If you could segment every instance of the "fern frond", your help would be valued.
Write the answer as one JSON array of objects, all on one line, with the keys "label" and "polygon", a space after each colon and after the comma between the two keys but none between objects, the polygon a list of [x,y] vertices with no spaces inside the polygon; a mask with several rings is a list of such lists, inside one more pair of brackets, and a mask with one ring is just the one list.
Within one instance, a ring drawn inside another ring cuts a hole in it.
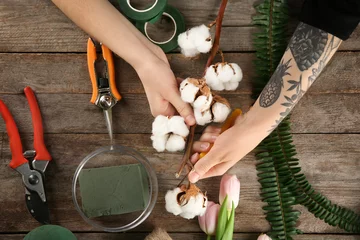
[{"label": "fern frond", "polygon": [[[305,175],[301,173],[301,169],[295,148],[293,144],[290,126],[289,115],[280,124],[257,148],[259,152],[256,156],[259,162],[257,166],[259,181],[262,187],[261,194],[263,201],[267,204],[264,208],[266,214],[266,218],[269,222],[271,226],[271,230],[269,234],[273,239],[292,239],[291,236],[302,232],[295,228],[300,212],[294,211],[292,206],[296,204],[302,204],[317,217],[334,226],[338,226],[346,231],[360,233],[360,216],[352,211],[334,204],[324,196],[314,190],[311,185],[306,179]],[[255,8],[259,14],[253,18],[253,24],[259,27],[259,32],[255,33],[254,45],[256,50],[256,60],[254,61],[257,76],[254,80],[253,85],[253,98],[257,98],[275,70],[286,48],[287,42],[287,24],[288,20],[287,9],[287,4],[285,0],[266,0]]]}]

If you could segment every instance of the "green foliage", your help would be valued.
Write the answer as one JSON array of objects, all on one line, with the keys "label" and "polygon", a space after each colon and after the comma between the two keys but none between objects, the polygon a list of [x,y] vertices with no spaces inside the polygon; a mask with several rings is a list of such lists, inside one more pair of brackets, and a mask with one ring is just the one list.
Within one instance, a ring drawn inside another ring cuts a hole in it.
[{"label": "green foliage", "polygon": [[[263,208],[266,213],[266,218],[269,222],[271,226],[271,230],[268,234],[274,239],[280,239],[291,240],[292,236],[301,233],[296,227],[300,212],[294,210],[293,206],[297,204],[303,205],[318,218],[333,226],[337,226],[350,232],[360,233],[360,216],[349,210],[332,203],[326,197],[315,191],[302,173],[299,161],[296,157],[297,153],[292,141],[289,117],[287,117],[280,124],[258,147],[257,158],[259,162],[257,166],[259,181],[261,185],[261,194],[263,201],[267,204]],[[259,27],[259,32],[255,34],[254,44],[256,52],[256,56],[255,65],[257,77],[253,82],[253,98],[257,98],[275,70],[286,48],[288,36],[287,31],[288,17],[286,0],[267,0],[255,7],[258,13],[253,19],[253,24]]]}]

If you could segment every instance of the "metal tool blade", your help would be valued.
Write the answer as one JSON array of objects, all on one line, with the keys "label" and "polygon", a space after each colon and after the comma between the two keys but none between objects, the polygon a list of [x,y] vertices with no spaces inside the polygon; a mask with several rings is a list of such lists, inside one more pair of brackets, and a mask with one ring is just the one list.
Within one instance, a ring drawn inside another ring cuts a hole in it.
[{"label": "metal tool blade", "polygon": [[36,192],[26,190],[25,199],[27,208],[33,217],[35,219],[39,222],[43,224],[50,224],[50,215],[48,207],[47,202],[43,202],[42,200]]},{"label": "metal tool blade", "polygon": [[113,143],[113,133],[112,116],[112,109],[110,108],[106,110],[103,110],[106,124],[110,139],[111,145],[112,147]]}]

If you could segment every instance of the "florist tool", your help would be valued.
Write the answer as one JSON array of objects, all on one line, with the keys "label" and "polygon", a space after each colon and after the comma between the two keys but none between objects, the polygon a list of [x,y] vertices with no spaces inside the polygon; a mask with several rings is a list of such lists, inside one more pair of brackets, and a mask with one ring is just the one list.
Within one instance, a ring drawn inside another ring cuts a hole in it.
[{"label": "florist tool", "polygon": [[24,90],[30,108],[34,132],[34,150],[28,150],[23,153],[23,149],[19,133],[15,122],[10,112],[4,103],[0,99],[0,112],[6,124],[7,133],[9,137],[10,147],[12,155],[12,159],[9,165],[10,167],[18,172],[22,175],[22,179],[25,186],[25,198],[27,207],[33,217],[42,224],[50,224],[49,210],[48,209],[46,196],[44,186],[44,174],[48,164],[52,159],[44,143],[42,120],[40,111],[34,92],[30,87],[26,87]]},{"label": "florist tool", "polygon": [[121,100],[121,96],[116,87],[115,78],[115,72],[114,63],[111,50],[107,47],[100,43],[102,52],[102,59],[105,63],[105,73],[101,76],[103,74],[97,73],[96,69],[97,57],[97,50],[95,41],[91,38],[89,38],[87,44],[87,60],[89,73],[92,84],[93,93],[92,91],[91,103],[103,109],[105,119],[110,138],[112,144],[113,139],[112,118],[112,108],[117,102],[117,101]]},{"label": "florist tool", "polygon": [[[125,231],[134,228],[143,222],[150,214],[156,202],[158,191],[157,178],[154,170],[147,159],[140,153],[132,148],[116,145],[111,142],[111,145],[103,147],[91,153],[82,160],[75,172],[72,187],[72,196],[75,207],[84,220],[89,224],[96,228],[109,232],[116,232]],[[101,47],[106,70],[105,77],[98,77],[101,75],[96,73],[96,48],[93,40],[89,37],[88,44],[88,64],[93,90],[91,102],[103,109],[110,137],[112,141],[112,130],[111,109],[121,97],[115,86],[115,74],[111,51],[105,46],[101,44]]]}]

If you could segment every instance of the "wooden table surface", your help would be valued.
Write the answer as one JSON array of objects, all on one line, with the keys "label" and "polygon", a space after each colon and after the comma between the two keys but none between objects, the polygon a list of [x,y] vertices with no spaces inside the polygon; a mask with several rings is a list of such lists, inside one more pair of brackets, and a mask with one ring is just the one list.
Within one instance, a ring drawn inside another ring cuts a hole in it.
[{"label": "wooden table surface", "polygon": [[[133,231],[125,234],[102,233],[86,224],[75,210],[71,197],[71,183],[74,172],[82,158],[95,149],[109,143],[103,116],[98,108],[89,103],[91,90],[86,61],[86,42],[88,35],[79,29],[69,20],[49,0],[0,0],[0,98],[9,106],[19,127],[25,148],[32,148],[32,128],[28,106],[22,91],[24,87],[29,85],[36,91],[44,121],[46,143],[53,157],[47,172],[47,194],[53,223],[63,226],[75,232],[79,239],[141,239],[156,226],[165,227],[174,239],[205,239],[196,220],[186,220],[167,213],[164,208],[164,193],[179,182],[173,178],[181,159],[181,154],[158,153],[151,148],[150,136],[152,119],[144,91],[134,70],[120,58],[115,59],[117,85],[124,98],[113,109],[114,127],[116,143],[136,148],[147,157],[156,170],[159,182],[159,196],[153,212],[147,220]],[[303,169],[312,185],[334,202],[360,213],[360,52],[360,26],[349,40],[343,43],[331,63],[294,110],[292,117],[293,126],[292,131]],[[257,0],[231,0],[226,10],[221,45],[227,61],[237,63],[243,68],[244,78],[236,92],[223,94],[234,107],[239,107],[247,111],[251,103],[251,81],[254,76],[254,50],[250,36],[257,30],[251,24],[251,17],[255,12],[252,6]],[[27,211],[24,200],[24,191],[19,174],[8,167],[11,156],[4,122],[0,122],[0,239],[21,240],[26,233],[39,225]],[[230,171],[239,175],[242,183],[240,204],[236,211],[235,228],[235,239],[255,240],[259,233],[268,231],[269,226],[264,217],[255,168],[256,161],[253,154],[249,154]],[[338,228],[332,227],[317,219],[303,207],[297,207],[302,213],[298,226],[305,234],[294,239],[338,239],[351,240],[360,239],[360,235],[350,235]],[[178,8],[184,15],[188,26],[211,22],[216,15],[220,0],[195,1],[189,0],[169,0],[170,4]],[[206,61],[206,55],[195,61],[186,60],[179,53],[175,52],[167,55],[176,75],[180,77],[200,76]],[[219,177],[200,182],[200,187],[207,190],[210,199],[216,199],[219,188]],[[299,12],[301,1],[293,1],[292,10]]]}]

